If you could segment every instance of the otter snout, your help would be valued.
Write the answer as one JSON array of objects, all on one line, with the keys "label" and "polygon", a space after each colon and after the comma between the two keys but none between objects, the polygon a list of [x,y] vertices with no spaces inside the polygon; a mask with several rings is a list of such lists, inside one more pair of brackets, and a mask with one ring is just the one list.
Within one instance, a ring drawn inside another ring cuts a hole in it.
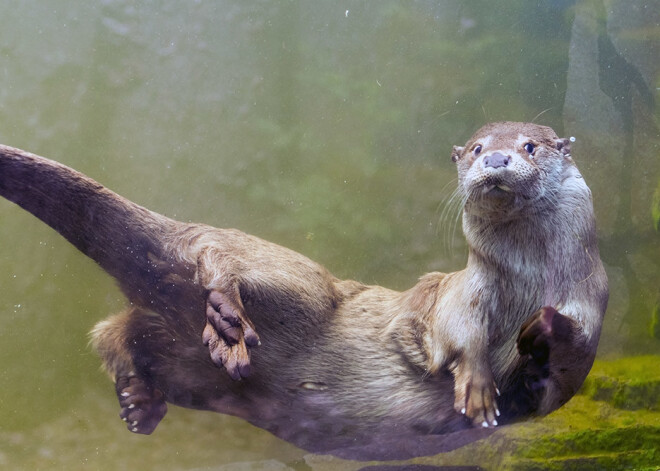
[{"label": "otter snout", "polygon": [[511,156],[496,152],[492,154],[487,156],[483,160],[483,164],[485,168],[495,168],[495,169],[503,167],[507,167],[511,161]]}]

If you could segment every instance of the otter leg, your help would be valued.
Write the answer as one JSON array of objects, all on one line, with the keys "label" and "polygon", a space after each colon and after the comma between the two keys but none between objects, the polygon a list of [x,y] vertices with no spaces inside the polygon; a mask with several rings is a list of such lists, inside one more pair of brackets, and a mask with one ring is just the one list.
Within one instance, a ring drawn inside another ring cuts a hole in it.
[{"label": "otter leg", "polygon": [[124,313],[110,318],[97,324],[91,333],[93,346],[102,358],[104,367],[114,381],[117,395],[121,408],[120,417],[127,423],[127,427],[132,433],[151,434],[168,411],[163,392],[153,386],[151,380],[137,369],[130,348],[133,336],[130,332],[131,318],[143,314],[139,309],[132,309]]}]

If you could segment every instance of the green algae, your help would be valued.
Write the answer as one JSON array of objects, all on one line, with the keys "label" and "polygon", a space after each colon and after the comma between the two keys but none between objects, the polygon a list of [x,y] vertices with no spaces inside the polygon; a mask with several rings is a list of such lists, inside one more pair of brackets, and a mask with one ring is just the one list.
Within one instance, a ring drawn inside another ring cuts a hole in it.
[{"label": "green algae", "polygon": [[655,306],[652,313],[651,318],[649,325],[649,332],[652,337],[660,340],[660,300]]},{"label": "green algae", "polygon": [[581,430],[576,432],[560,434],[537,439],[531,446],[522,446],[516,454],[521,457],[542,458],[553,458],[557,456],[568,455],[578,456],[599,453],[605,453],[610,454],[620,452],[635,452],[641,450],[653,450],[660,442],[660,427],[646,426],[636,426],[607,429]]},{"label": "green algae", "polygon": [[644,356],[640,357],[625,358],[607,362],[597,362],[583,385],[581,392],[594,400],[607,401],[617,408],[631,410],[643,409],[660,410],[660,359],[656,356]]}]

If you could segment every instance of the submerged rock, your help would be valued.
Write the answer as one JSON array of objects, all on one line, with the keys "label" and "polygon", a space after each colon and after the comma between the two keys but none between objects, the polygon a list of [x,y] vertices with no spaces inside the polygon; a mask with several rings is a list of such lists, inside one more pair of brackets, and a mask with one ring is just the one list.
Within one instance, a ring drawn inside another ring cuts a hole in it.
[{"label": "submerged rock", "polygon": [[585,381],[581,393],[597,401],[606,401],[617,409],[632,410],[647,409],[656,411],[660,410],[660,358],[656,356],[641,356],[620,359],[606,362],[596,362],[590,374]]}]

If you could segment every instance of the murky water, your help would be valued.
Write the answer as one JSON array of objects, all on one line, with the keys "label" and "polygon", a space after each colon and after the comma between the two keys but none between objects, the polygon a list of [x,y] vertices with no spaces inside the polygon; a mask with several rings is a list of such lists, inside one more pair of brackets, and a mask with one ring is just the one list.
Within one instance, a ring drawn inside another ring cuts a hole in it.
[{"label": "murky water", "polygon": [[[301,252],[326,265],[336,275],[397,288],[409,287],[423,272],[461,269],[467,252],[453,213],[444,215],[442,203],[454,188],[455,171],[449,156],[452,144],[460,144],[485,122],[506,119],[551,125],[560,135],[577,137],[573,154],[594,194],[603,258],[610,278],[611,300],[600,348],[601,357],[659,351],[657,320],[660,303],[660,173],[658,115],[660,5],[655,1],[502,1],[494,8],[492,2],[295,1],[93,2],[0,0],[0,142],[56,159],[83,172],[138,203],[175,218],[243,229]],[[240,462],[274,460],[302,470],[304,452],[234,418],[173,409],[152,437],[137,437],[123,430],[111,382],[98,370],[99,362],[87,345],[86,333],[96,321],[121,309],[125,302],[110,278],[45,225],[3,199],[0,212],[0,465],[27,468],[78,467],[113,469],[133,467],[171,469],[205,468]]]}]

